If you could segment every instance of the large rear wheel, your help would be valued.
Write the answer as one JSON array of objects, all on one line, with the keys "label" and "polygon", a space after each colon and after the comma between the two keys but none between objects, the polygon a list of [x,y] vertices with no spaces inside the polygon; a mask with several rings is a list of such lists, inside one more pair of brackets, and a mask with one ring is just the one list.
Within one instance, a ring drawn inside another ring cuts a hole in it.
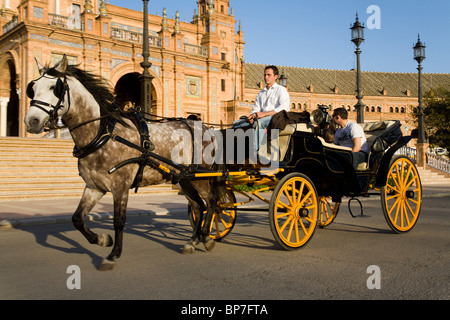
[{"label": "large rear wheel", "polygon": [[275,239],[280,246],[287,250],[294,250],[306,245],[313,235],[316,227],[319,213],[319,202],[316,189],[311,180],[306,176],[300,173],[291,173],[283,178],[278,184],[273,192],[269,208],[269,218],[271,231]]},{"label": "large rear wheel", "polygon": [[420,177],[417,169],[413,162],[408,157],[402,156],[392,159],[388,174],[386,185],[381,188],[381,198],[383,213],[388,224],[395,233],[404,233],[412,230],[418,220],[421,209],[422,197],[422,187]]}]

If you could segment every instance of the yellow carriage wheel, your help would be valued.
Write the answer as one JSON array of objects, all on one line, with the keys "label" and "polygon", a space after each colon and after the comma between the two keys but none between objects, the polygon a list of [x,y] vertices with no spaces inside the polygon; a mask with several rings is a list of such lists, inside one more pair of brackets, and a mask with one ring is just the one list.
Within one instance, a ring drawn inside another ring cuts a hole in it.
[{"label": "yellow carriage wheel", "polygon": [[422,187],[420,177],[417,169],[413,162],[408,158],[404,156],[400,156],[393,159],[389,168],[386,184],[381,190],[381,198],[383,213],[388,224],[395,233],[403,233],[412,230],[418,220],[421,209],[422,197]]},{"label": "yellow carriage wheel", "polygon": [[319,220],[317,225],[321,228],[323,228],[329,225],[333,222],[337,215],[340,207],[341,202],[333,202],[331,197],[320,196],[319,200],[320,206],[320,211]]},{"label": "yellow carriage wheel", "polygon": [[[213,215],[210,228],[210,237],[217,241],[220,241],[226,237],[232,230],[235,225],[236,221],[236,210],[235,206],[236,200],[234,193],[230,190],[227,190],[221,198],[218,203],[217,211]],[[191,225],[193,228],[195,224],[195,215],[190,205],[189,205],[188,209]]]},{"label": "yellow carriage wheel", "polygon": [[316,189],[311,180],[306,176],[300,173],[291,173],[283,178],[278,184],[273,192],[269,208],[269,214],[270,226],[273,236],[280,246],[287,250],[292,250],[297,249],[305,245],[313,236],[317,223],[319,212],[319,202]]}]

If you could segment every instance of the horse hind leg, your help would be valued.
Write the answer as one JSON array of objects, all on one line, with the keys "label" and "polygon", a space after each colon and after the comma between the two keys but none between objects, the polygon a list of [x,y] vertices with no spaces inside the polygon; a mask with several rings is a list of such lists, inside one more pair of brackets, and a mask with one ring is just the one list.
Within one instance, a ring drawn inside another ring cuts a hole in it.
[{"label": "horse hind leg", "polygon": [[75,212],[72,217],[72,222],[76,229],[80,231],[91,244],[97,244],[104,247],[112,246],[113,242],[112,238],[108,235],[102,234],[103,235],[98,235],[90,230],[85,223],[85,218],[88,213],[92,210],[99,200],[103,197],[105,193],[88,187],[86,187],[83,194],[79,204]]},{"label": "horse hind leg", "polygon": [[213,250],[215,246],[215,241],[210,235],[210,234],[212,219],[217,207],[216,203],[218,203],[214,200],[210,201],[208,201],[212,199],[208,199],[207,204],[207,212],[204,219],[204,222],[203,226],[200,231],[201,233],[201,238],[203,239],[203,243],[206,250],[207,251],[209,252]]},{"label": "horse hind leg", "polygon": [[125,226],[126,220],[126,213],[128,202],[128,190],[124,190],[126,191],[115,193],[113,194],[114,202],[114,221],[115,237],[114,246],[110,254],[104,259],[99,267],[99,271],[108,271],[113,269],[115,265],[115,260],[120,258],[122,252],[123,244],[123,231]]},{"label": "horse hind leg", "polygon": [[182,250],[182,254],[191,254],[195,252],[195,246],[199,243],[201,235],[201,227],[203,218],[203,214],[205,207],[203,201],[195,189],[190,181],[186,180],[181,180],[179,183],[185,196],[188,200],[191,205],[195,219],[195,223],[193,233],[191,239],[185,245]]}]

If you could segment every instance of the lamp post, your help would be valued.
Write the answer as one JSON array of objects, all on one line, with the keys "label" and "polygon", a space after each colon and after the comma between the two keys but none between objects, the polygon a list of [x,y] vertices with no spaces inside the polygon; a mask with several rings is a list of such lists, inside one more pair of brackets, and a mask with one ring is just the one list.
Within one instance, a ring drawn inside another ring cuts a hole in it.
[{"label": "lamp post", "polygon": [[423,109],[422,88],[421,77],[423,68],[421,64],[425,58],[425,46],[421,43],[420,38],[420,34],[418,37],[418,41],[414,47],[413,46],[414,52],[414,58],[418,63],[418,100],[419,104],[418,109],[418,143],[425,143],[426,141],[425,135],[424,116]]},{"label": "lamp post", "polygon": [[364,40],[364,26],[360,23],[358,18],[358,14],[356,14],[356,20],[351,28],[351,40],[356,46],[356,51],[355,51],[357,58],[357,93],[356,98],[359,100],[355,106],[357,111],[357,123],[364,123],[364,110],[365,106],[362,100],[364,96],[362,95],[361,90],[361,79],[360,56],[361,52],[360,47],[361,44]]},{"label": "lamp post", "polygon": [[143,111],[148,114],[151,114],[151,106],[152,102],[151,91],[151,84],[153,77],[150,73],[149,69],[152,65],[149,61],[149,42],[148,19],[148,4],[149,0],[143,0],[143,37],[143,62],[140,64],[143,69],[143,73],[139,78],[141,86],[141,107]]},{"label": "lamp post", "polygon": [[418,63],[418,100],[419,104],[418,109],[418,139],[416,147],[417,149],[417,165],[425,167],[426,163],[426,152],[428,145],[425,134],[424,116],[423,109],[422,87],[421,78],[423,69],[421,64],[425,58],[425,47],[420,40],[420,34],[418,37],[418,41],[413,48],[414,52],[414,58]]}]

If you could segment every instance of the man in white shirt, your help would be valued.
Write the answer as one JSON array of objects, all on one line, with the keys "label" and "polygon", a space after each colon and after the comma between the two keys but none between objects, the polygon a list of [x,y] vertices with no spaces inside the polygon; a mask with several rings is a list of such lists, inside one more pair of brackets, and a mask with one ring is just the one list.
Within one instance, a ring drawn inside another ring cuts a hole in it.
[{"label": "man in white shirt", "polygon": [[336,131],[335,135],[335,139],[334,143],[341,146],[348,147],[352,149],[353,159],[353,165],[356,170],[359,164],[366,161],[367,156],[369,153],[369,149],[367,141],[362,127],[358,124],[349,120],[348,119],[348,111],[344,108],[336,108],[333,113],[333,119],[341,128]]},{"label": "man in white shirt", "polygon": [[275,66],[266,66],[264,73],[264,79],[267,86],[257,94],[256,100],[251,113],[248,117],[249,122],[255,129],[255,146],[258,151],[263,136],[263,132],[269,125],[273,115],[283,110],[290,112],[290,99],[289,94],[286,88],[276,83],[279,77],[279,69]]}]

